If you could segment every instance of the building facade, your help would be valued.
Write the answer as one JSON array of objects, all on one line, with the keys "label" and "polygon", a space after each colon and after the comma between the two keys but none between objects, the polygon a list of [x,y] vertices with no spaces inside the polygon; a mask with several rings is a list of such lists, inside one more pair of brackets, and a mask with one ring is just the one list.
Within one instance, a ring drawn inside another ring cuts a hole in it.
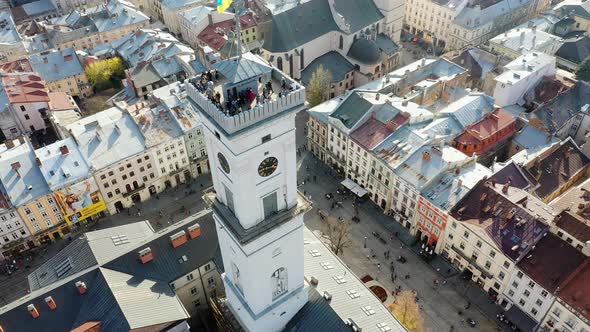
[{"label": "building facade", "polygon": [[[270,118],[262,112],[246,121],[225,121],[221,110],[209,107],[201,110],[208,152],[211,157],[211,169],[216,196],[210,198],[213,206],[220,246],[226,272],[222,275],[229,308],[246,330],[281,330],[308,300],[307,289],[304,283],[303,256],[303,216],[301,212],[307,210],[297,194],[294,120],[296,112],[304,107],[305,89],[300,87],[282,98],[291,98],[290,103],[273,111],[278,116]],[[190,84],[187,88],[189,97],[198,104],[204,96]],[[275,77],[293,82],[290,78],[275,70]],[[244,80],[256,82],[260,75],[249,75]],[[236,232],[241,229],[248,230],[248,233]],[[263,226],[267,231],[258,232]],[[241,135],[235,135],[239,129]]]}]

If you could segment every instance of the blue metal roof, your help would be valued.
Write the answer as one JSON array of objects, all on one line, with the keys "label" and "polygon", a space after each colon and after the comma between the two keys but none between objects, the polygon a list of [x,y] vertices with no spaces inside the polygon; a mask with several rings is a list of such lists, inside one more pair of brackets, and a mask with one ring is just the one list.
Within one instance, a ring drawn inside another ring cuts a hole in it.
[{"label": "blue metal roof", "polygon": [[80,150],[85,157],[97,170],[110,165],[118,161],[141,152],[145,150],[145,141],[141,132],[134,121],[128,113],[124,112],[114,107],[84,118],[74,123],[67,126],[67,129],[72,131],[72,135],[76,138]]},{"label": "blue metal roof", "polygon": [[163,6],[173,10],[176,9],[192,5],[193,4],[202,3],[202,0],[163,0],[162,3]]},{"label": "blue metal roof", "polygon": [[0,45],[5,44],[11,45],[22,41],[21,37],[18,33],[12,16],[9,12],[3,11],[0,14],[0,21],[4,21],[8,24],[4,29],[0,29]]},{"label": "blue metal roof", "polygon": [[35,154],[31,144],[27,140],[23,143],[18,144],[18,141],[14,141],[17,145],[9,150],[5,144],[0,145],[0,152],[3,156],[0,159],[0,181],[3,184],[9,199],[14,206],[20,206],[50,193],[50,189],[37,164]]},{"label": "blue metal roof", "polygon": [[[74,140],[70,137],[39,149],[35,151],[36,157],[40,160],[41,164],[40,169],[51,190],[56,190],[85,178],[91,174],[90,165],[81,152]],[[63,148],[67,149],[67,153],[62,153]],[[69,174],[66,178],[65,174]]]},{"label": "blue metal roof", "polygon": [[82,74],[84,70],[80,62],[74,49],[72,48],[68,48],[63,50],[54,50],[44,54],[31,55],[30,60],[31,64],[34,70],[39,73],[46,82],[53,82],[69,77]]},{"label": "blue metal roof", "polygon": [[232,83],[237,83],[254,78],[256,78],[273,70],[272,68],[262,63],[258,60],[250,53],[245,53],[240,57],[236,57],[219,62],[212,66],[221,73],[226,79]]},{"label": "blue metal roof", "polygon": [[49,0],[38,0],[40,1],[36,1],[25,4],[21,7],[25,10],[26,15],[33,16],[41,14],[48,12],[55,11],[56,9],[52,2]]}]

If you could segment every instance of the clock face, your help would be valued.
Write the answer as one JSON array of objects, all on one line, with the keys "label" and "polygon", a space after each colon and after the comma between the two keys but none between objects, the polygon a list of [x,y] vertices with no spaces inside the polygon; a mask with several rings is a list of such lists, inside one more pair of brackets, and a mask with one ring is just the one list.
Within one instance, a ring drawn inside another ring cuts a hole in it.
[{"label": "clock face", "polygon": [[219,153],[217,155],[219,163],[224,172],[228,174],[230,173],[230,168],[227,160],[223,154]]},{"label": "clock face", "polygon": [[278,162],[277,158],[273,157],[268,157],[261,162],[258,168],[258,172],[260,176],[265,177],[267,177],[274,173],[278,166]]}]

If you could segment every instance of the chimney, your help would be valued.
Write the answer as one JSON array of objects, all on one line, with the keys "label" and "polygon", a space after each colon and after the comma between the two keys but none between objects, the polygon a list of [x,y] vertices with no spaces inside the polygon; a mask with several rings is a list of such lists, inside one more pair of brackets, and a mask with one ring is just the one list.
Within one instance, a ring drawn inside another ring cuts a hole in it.
[{"label": "chimney", "polygon": [[25,142],[25,138],[23,136],[19,136],[18,139],[20,143],[20,144],[24,144]]},{"label": "chimney", "polygon": [[50,296],[49,296],[45,298],[45,301],[50,309],[53,310],[55,310],[57,307],[57,305],[53,298]]},{"label": "chimney", "polygon": [[200,236],[201,234],[200,226],[198,223],[188,227],[188,230],[190,239],[194,239]]},{"label": "chimney", "polygon": [[456,167],[455,171],[455,175],[459,175],[461,171],[461,168],[460,167]]},{"label": "chimney", "polygon": [[394,131],[398,128],[398,124],[394,121],[388,121],[386,124],[386,128],[391,131],[393,132]]},{"label": "chimney", "polygon": [[505,184],[504,185],[502,189],[502,193],[507,194],[508,192],[508,190],[510,186],[510,181],[509,181]]},{"label": "chimney", "polygon": [[573,148],[572,147],[568,147],[564,152],[564,158],[567,159],[568,159],[571,154],[573,150]]},{"label": "chimney", "polygon": [[69,152],[69,150],[67,146],[65,145],[63,146],[61,146],[60,149],[60,153],[63,155],[67,155]]},{"label": "chimney", "polygon": [[14,140],[8,139],[10,140],[6,140],[5,143],[6,147],[9,149],[11,149],[15,147],[15,145],[13,141]]},{"label": "chimney", "polygon": [[486,200],[485,199],[487,198],[487,193],[482,193],[480,197],[480,201],[482,202]]},{"label": "chimney", "polygon": [[423,151],[422,155],[423,159],[423,160],[427,161],[431,160],[431,157],[430,152],[426,151]]},{"label": "chimney", "polygon": [[520,35],[520,44],[521,46],[524,42],[525,37],[525,33],[523,30]]},{"label": "chimney", "polygon": [[492,187],[495,187],[496,183],[496,179],[494,178],[491,179]]},{"label": "chimney", "polygon": [[17,176],[21,176],[19,172],[19,170],[21,166],[20,162],[15,162],[11,164],[12,169],[14,169],[17,174]]},{"label": "chimney", "polygon": [[42,166],[42,162],[41,161],[37,156],[36,161],[37,164],[40,168]]},{"label": "chimney", "polygon": [[170,236],[172,246],[174,247],[172,248],[176,248],[186,243],[187,241],[186,231],[182,230]]},{"label": "chimney", "polygon": [[208,19],[209,25],[213,25],[213,20],[212,15],[210,12],[208,15]]},{"label": "chimney", "polygon": [[457,183],[457,188],[461,188],[462,186],[462,181],[460,178]]},{"label": "chimney", "polygon": [[317,286],[319,284],[319,280],[316,278],[312,276],[310,280],[310,284],[314,286]]},{"label": "chimney", "polygon": [[380,94],[378,93],[376,93],[375,98],[377,100],[379,100],[380,96]]},{"label": "chimney", "polygon": [[421,61],[421,66],[425,66],[426,58],[422,58]]},{"label": "chimney", "polygon": [[27,307],[27,309],[33,318],[38,318],[40,315],[39,311],[37,309],[34,304],[29,304]]},{"label": "chimney", "polygon": [[404,98],[401,104],[403,106],[407,106],[408,104],[408,100]]},{"label": "chimney", "polygon": [[76,287],[80,295],[85,294],[86,290],[87,292],[87,287],[85,283],[86,282],[81,281],[77,281],[75,284]]},{"label": "chimney", "polygon": [[145,264],[153,260],[154,258],[153,254],[150,248],[148,247],[146,247],[138,252],[140,261],[143,263],[141,264]]}]

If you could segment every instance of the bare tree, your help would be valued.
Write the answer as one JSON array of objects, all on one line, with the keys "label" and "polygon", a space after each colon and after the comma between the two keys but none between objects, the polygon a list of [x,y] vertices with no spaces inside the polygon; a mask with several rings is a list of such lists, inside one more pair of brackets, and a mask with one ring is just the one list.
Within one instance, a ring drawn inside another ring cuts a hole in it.
[{"label": "bare tree", "polygon": [[416,296],[412,291],[406,290],[397,295],[393,304],[388,308],[398,320],[408,329],[413,332],[420,332],[424,331],[424,319],[420,308],[416,301]]},{"label": "bare tree", "polygon": [[329,246],[335,255],[337,255],[344,252],[344,248],[349,247],[351,243],[350,234],[350,225],[351,225],[349,221],[338,221],[335,217],[329,216],[325,218],[325,222],[326,220],[324,236],[329,240]]}]

